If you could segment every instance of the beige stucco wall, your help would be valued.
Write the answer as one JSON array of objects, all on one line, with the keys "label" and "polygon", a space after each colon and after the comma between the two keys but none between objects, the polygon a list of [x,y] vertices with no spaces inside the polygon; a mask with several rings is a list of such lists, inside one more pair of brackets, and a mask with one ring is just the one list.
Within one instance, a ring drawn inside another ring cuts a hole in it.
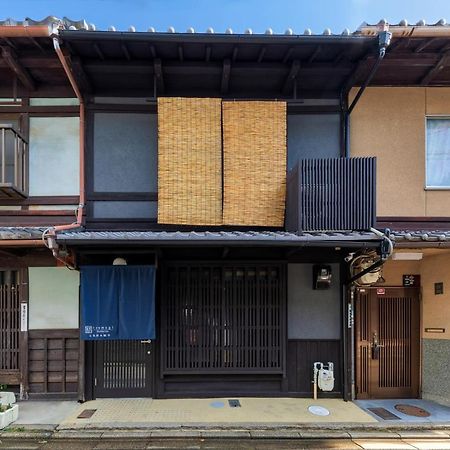
[{"label": "beige stucco wall", "polygon": [[29,329],[71,329],[79,327],[79,272],[74,270],[70,270],[64,267],[29,267]]},{"label": "beige stucco wall", "polygon": [[[429,255],[425,249],[423,259],[419,261],[398,261],[390,260],[383,267],[383,276],[385,280],[384,286],[402,286],[402,274],[420,274],[421,278],[422,304],[422,328],[421,333],[423,338],[428,339],[443,339],[450,340],[450,252],[447,250],[435,251]],[[438,295],[434,295],[434,283],[444,282],[444,294]],[[426,333],[424,328],[445,328],[445,333]],[[416,252],[421,250],[415,249],[410,251]]]},{"label": "beige stucco wall", "polygon": [[[425,119],[427,115],[450,115],[450,88],[411,88],[375,87],[366,89],[351,115],[350,130],[351,156],[377,156],[377,216],[414,216],[423,217],[450,216],[450,190],[442,191],[425,190]],[[353,90],[350,96],[351,101],[357,90]]]}]

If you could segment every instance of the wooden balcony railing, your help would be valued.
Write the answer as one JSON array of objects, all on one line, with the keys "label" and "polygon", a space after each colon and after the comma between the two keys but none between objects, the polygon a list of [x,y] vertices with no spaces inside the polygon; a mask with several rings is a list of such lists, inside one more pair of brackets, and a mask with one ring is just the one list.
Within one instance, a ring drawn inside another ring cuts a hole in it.
[{"label": "wooden balcony railing", "polygon": [[0,199],[18,199],[27,197],[28,187],[28,143],[22,134],[9,124],[0,124]]},{"label": "wooden balcony railing", "polygon": [[376,213],[376,158],[339,158],[300,160],[294,169],[289,172],[287,183],[286,228],[289,231],[326,231],[367,230],[375,225]]}]

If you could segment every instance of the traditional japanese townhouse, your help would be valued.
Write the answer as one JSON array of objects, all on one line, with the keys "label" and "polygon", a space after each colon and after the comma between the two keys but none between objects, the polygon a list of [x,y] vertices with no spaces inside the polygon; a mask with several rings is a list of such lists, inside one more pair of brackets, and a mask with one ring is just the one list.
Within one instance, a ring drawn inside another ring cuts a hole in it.
[{"label": "traditional japanese townhouse", "polygon": [[[396,251],[383,268],[383,278],[372,288],[363,287],[357,290],[356,306],[356,398],[400,397],[400,394],[418,396],[450,405],[450,380],[447,369],[450,352],[450,64],[450,29],[443,20],[432,26],[427,26],[422,22],[409,26],[406,21],[388,28],[393,34],[390,49],[372,79],[371,84],[376,86],[367,88],[351,115],[349,137],[351,157],[377,156],[377,228],[391,228]],[[363,25],[360,30],[364,36],[376,34],[380,26]],[[376,360],[371,358],[370,350],[376,344],[380,345]],[[414,374],[408,369],[412,357],[415,368]]]},{"label": "traditional japanese townhouse", "polygon": [[[0,381],[17,387],[25,397],[64,396],[85,399],[102,397],[311,396],[313,362],[334,363],[334,391],[322,394],[351,400],[355,366],[354,308],[362,291],[351,289],[355,281],[369,285],[378,280],[381,266],[391,252],[391,240],[376,224],[376,154],[390,150],[373,140],[362,140],[359,147],[365,156],[350,157],[360,104],[367,96],[366,84],[387,86],[398,80],[400,66],[408,73],[417,65],[417,52],[399,47],[385,26],[338,34],[287,33],[225,33],[135,31],[99,31],[83,22],[48,18],[41,22],[3,22],[0,27],[3,57],[0,68],[2,143],[1,277],[2,351]],[[407,367],[397,365],[398,375],[406,371],[414,382],[418,355],[412,352]],[[396,346],[413,343],[419,324],[409,321],[410,336]],[[373,338],[370,359],[380,361],[380,342]],[[420,388],[413,383],[398,395],[420,396]],[[424,61],[422,71],[429,71],[438,60],[438,45],[434,57]],[[448,31],[447,25],[422,28]]]}]

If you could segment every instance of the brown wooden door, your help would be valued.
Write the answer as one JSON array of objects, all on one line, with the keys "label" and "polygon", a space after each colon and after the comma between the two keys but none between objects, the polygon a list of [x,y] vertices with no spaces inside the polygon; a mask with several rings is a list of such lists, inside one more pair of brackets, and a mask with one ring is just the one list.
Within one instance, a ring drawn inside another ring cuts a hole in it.
[{"label": "brown wooden door", "polygon": [[359,289],[356,302],[356,376],[357,398],[413,398],[418,396],[419,390],[419,343],[420,327],[419,288],[366,288]]}]

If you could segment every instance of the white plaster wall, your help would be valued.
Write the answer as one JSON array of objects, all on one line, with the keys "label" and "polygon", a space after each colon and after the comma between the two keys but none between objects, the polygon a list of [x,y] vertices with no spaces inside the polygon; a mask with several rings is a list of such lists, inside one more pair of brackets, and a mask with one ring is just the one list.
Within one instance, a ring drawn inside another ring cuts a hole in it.
[{"label": "white plaster wall", "polygon": [[71,329],[79,327],[79,272],[62,267],[29,267],[29,329]]},{"label": "white plaster wall", "polygon": [[30,195],[36,196],[59,195],[79,195],[79,117],[31,117],[30,122],[29,155],[29,187]]}]

